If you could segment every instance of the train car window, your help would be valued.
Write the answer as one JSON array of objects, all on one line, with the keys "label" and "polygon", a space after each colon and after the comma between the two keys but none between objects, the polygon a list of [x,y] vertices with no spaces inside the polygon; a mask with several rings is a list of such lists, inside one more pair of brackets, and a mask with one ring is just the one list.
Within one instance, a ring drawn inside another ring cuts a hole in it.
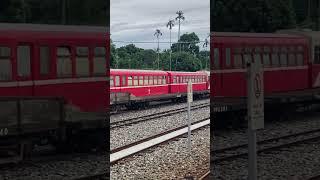
[{"label": "train car window", "polygon": [[4,81],[11,80],[12,76],[11,69],[12,71],[12,65],[10,57],[11,55],[11,49],[9,47],[1,46],[0,47],[0,81]]},{"label": "train car window", "polygon": [[259,47],[255,47],[255,52],[257,53],[261,53],[263,48]]},{"label": "train car window", "polygon": [[287,55],[288,51],[287,48],[283,47],[281,48],[280,59],[280,65],[283,66],[287,66],[288,64],[287,59]]},{"label": "train car window", "polygon": [[126,75],[122,76],[122,86],[126,86],[126,76],[124,76]]},{"label": "train car window", "polygon": [[320,64],[320,45],[316,46],[314,48],[314,61],[316,64]]},{"label": "train car window", "polygon": [[57,76],[60,77],[70,77],[72,74],[72,68],[71,57],[71,53],[70,48],[66,47],[58,47],[57,50]]},{"label": "train car window", "polygon": [[256,62],[260,62],[262,65],[261,59],[261,55],[259,54],[254,54],[254,61]]},{"label": "train car window", "polygon": [[303,46],[298,46],[297,49],[298,52],[303,52],[304,50]]},{"label": "train car window", "polygon": [[151,85],[155,84],[153,82],[153,76],[149,76],[149,84]]},{"label": "train car window", "polygon": [[18,46],[17,51],[17,59],[18,75],[21,77],[26,77],[30,76],[31,70],[31,66],[30,57],[31,53],[30,50],[30,46],[26,45],[22,45],[24,46]]},{"label": "train car window", "polygon": [[162,82],[162,76],[158,76],[158,84],[160,84],[161,86]]},{"label": "train car window", "polygon": [[106,48],[104,47],[96,47],[94,50],[93,68],[93,74],[96,75],[101,76],[105,76],[106,74]]},{"label": "train car window", "polygon": [[89,48],[87,47],[77,47],[76,50],[76,72],[77,76],[89,76]]},{"label": "train car window", "polygon": [[273,47],[272,52],[271,58],[272,62],[272,66],[274,67],[278,67],[279,65],[279,53],[278,55],[279,50],[278,47]]},{"label": "train car window", "polygon": [[288,65],[291,66],[295,66],[296,64],[296,57],[294,53],[295,52],[289,52],[288,59]]},{"label": "train car window", "polygon": [[139,85],[138,80],[138,76],[134,76],[133,80],[133,84],[134,86],[138,86]]},{"label": "train car window", "polygon": [[303,46],[298,46],[296,51],[296,55],[297,65],[301,66],[302,65],[304,64],[304,50]]},{"label": "train car window", "polygon": [[163,76],[162,80],[163,78],[163,84],[166,84],[166,76]]},{"label": "train car window", "polygon": [[148,81],[149,83],[148,76],[144,76],[144,85],[148,85],[149,84]]},{"label": "train car window", "polygon": [[230,51],[231,53],[230,48],[226,48],[226,55],[225,53],[226,57],[226,64],[225,62],[226,67],[230,67],[231,63],[231,58]]},{"label": "train car window", "polygon": [[76,50],[76,71],[78,76],[89,76],[89,48],[87,47],[77,47]]},{"label": "train car window", "polygon": [[143,84],[143,76],[139,76],[139,85],[142,86]]},{"label": "train car window", "polygon": [[303,59],[303,54],[301,53],[297,53],[299,54],[296,54],[297,65],[300,66],[302,66],[304,64]]},{"label": "train car window", "polygon": [[243,63],[242,56],[241,54],[235,54],[234,57],[234,68],[242,68],[243,67]]},{"label": "train car window", "polygon": [[270,65],[270,55],[268,53],[264,53],[263,56],[263,66],[265,67],[269,67]]},{"label": "train car window", "polygon": [[252,58],[251,54],[245,54],[244,57],[244,61],[247,62],[252,62]]},{"label": "train car window", "polygon": [[110,76],[110,87],[114,87],[114,77],[112,76]]},{"label": "train car window", "polygon": [[48,46],[41,46],[40,49],[40,74],[43,75],[48,75],[50,72],[50,50]]},{"label": "train car window", "polygon": [[133,81],[131,80],[133,80],[132,76],[128,76],[128,86],[133,86]]},{"label": "train car window", "polygon": [[115,76],[115,86],[118,86],[116,87],[120,86],[120,76]]},{"label": "train car window", "polygon": [[268,53],[272,52],[271,51],[270,47],[266,46],[263,47],[263,52]]},{"label": "train car window", "polygon": [[156,85],[158,84],[157,80],[157,76],[153,76],[153,80],[155,86]]},{"label": "train car window", "polygon": [[214,69],[220,69],[220,57],[219,48],[214,48]]}]

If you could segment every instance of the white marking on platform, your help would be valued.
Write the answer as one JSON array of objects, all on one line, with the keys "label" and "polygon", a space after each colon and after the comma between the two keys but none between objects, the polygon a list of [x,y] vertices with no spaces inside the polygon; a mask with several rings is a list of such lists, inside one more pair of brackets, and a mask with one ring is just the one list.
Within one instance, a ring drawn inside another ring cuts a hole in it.
[{"label": "white marking on platform", "polygon": [[[188,127],[186,127],[184,128],[170,133],[148,141],[142,143],[120,151],[114,153],[110,155],[110,162],[112,163],[119,160],[141,151],[162,143],[169,140],[182,135],[188,132]],[[202,122],[192,125],[191,127],[191,130],[195,130],[210,124],[210,120],[207,120]]]}]

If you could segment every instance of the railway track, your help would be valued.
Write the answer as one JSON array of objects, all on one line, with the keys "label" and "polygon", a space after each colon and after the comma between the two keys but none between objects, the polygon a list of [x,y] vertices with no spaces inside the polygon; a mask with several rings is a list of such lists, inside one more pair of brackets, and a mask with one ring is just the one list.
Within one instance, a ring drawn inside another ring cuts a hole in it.
[{"label": "railway track", "polygon": [[210,171],[207,171],[206,173],[199,178],[199,180],[209,180],[210,176]]},{"label": "railway track", "polygon": [[[146,150],[152,147],[157,146],[164,143],[188,133],[188,126],[186,125],[181,127],[177,128],[158,134],[148,138],[146,138],[136,142],[111,150],[110,161],[111,165],[116,163],[120,160],[127,158],[135,154]],[[191,128],[191,130],[196,130],[206,126],[210,125],[210,118],[206,118],[192,123]]]},{"label": "railway track", "polygon": [[[170,116],[179,113],[187,111],[187,109],[185,106],[184,108],[180,108],[171,110],[168,111],[151,114],[144,116],[132,118],[126,119],[127,120],[118,121],[110,123],[110,129],[118,128],[122,127],[127,126],[138,123],[155,119],[167,116]],[[202,109],[200,108],[210,107],[210,103],[205,103],[201,104],[195,105],[191,107],[191,110]]]},{"label": "railway track", "polygon": [[[261,153],[278,150],[289,147],[314,141],[320,139],[320,129],[315,129],[317,130],[313,130],[297,133],[270,139],[259,141],[257,143],[257,154]],[[239,158],[246,158],[248,154],[247,150],[248,144],[240,144],[242,145],[238,145],[220,149],[214,150],[213,153],[215,154],[215,158],[213,159],[213,163],[219,163],[227,161],[231,161],[235,160]]]},{"label": "railway track", "polygon": [[[151,104],[147,107],[141,109],[150,109],[159,108],[171,105],[173,105],[177,104],[177,102],[173,102],[170,100],[171,101],[156,102],[155,104]],[[113,115],[115,115],[131,112],[135,112],[138,110],[119,109],[121,110],[111,111],[110,113],[111,117]],[[209,99],[208,95],[207,97],[200,98],[194,99],[195,103],[197,101],[206,100],[204,99]],[[179,101],[178,105],[180,103]],[[182,101],[181,104],[183,103]]]}]

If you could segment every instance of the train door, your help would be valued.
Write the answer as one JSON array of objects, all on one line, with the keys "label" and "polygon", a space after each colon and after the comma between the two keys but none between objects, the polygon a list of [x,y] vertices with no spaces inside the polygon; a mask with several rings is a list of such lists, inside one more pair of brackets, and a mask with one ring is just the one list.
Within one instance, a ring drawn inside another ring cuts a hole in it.
[{"label": "train door", "polygon": [[16,57],[17,75],[19,96],[28,97],[33,96],[34,94],[34,81],[33,83],[34,77],[34,73],[33,69],[34,65],[33,57],[34,53],[34,46],[30,43],[19,43],[18,45],[17,43],[16,53]]}]

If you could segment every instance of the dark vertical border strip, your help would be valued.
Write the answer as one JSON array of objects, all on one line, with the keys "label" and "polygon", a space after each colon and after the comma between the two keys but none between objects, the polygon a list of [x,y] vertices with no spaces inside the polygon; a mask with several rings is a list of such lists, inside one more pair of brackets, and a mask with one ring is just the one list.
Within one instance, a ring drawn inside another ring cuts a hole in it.
[{"label": "dark vertical border strip", "polygon": [[213,60],[214,54],[213,56],[214,48],[214,40],[213,36],[214,26],[214,20],[213,13],[215,5],[216,0],[210,0],[210,88],[210,123],[211,121],[210,130],[210,172],[209,179],[213,179],[214,178],[213,173],[214,168],[213,159],[214,153],[213,155],[214,149],[214,145],[213,147],[214,141],[214,127],[213,129],[214,122],[213,103],[213,95],[212,97],[213,92],[213,88],[212,88],[214,84],[213,79],[212,72],[211,74],[214,62]]},{"label": "dark vertical border strip", "polygon": [[109,82],[110,72],[110,58],[111,60],[110,39],[111,34],[110,31],[110,0],[106,0],[106,7],[107,25],[107,34],[106,32],[107,38],[107,45],[106,43],[107,51],[107,61],[106,65],[107,71],[107,77],[108,81],[106,82],[107,84],[107,107],[107,114],[106,118],[107,124],[107,130],[106,134],[107,138],[107,162],[106,167],[107,175],[106,179],[111,179],[110,176],[110,105],[110,86]]}]

